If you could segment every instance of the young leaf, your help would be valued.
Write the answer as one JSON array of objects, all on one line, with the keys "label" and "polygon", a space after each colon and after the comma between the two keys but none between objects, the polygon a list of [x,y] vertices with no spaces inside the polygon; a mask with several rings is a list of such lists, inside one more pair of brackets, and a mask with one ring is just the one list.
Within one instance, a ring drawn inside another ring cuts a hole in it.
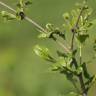
[{"label": "young leaf", "polygon": [[78,40],[81,44],[85,42],[85,41],[89,36],[89,34],[78,34],[77,38]]},{"label": "young leaf", "polygon": [[18,10],[23,10],[24,6],[24,1],[23,0],[19,0],[19,4],[18,2],[17,5]]},{"label": "young leaf", "polygon": [[25,12],[24,8],[25,10],[24,1],[22,0],[20,0],[18,4],[17,5],[17,9],[16,16],[18,19],[19,20],[23,20],[25,18],[25,14],[24,10]]},{"label": "young leaf", "polygon": [[77,68],[76,73],[78,75],[82,73],[83,72],[83,68],[81,66]]},{"label": "young leaf", "polygon": [[46,24],[46,29],[50,32],[52,32],[54,29],[54,25],[50,23]]},{"label": "young leaf", "polygon": [[38,38],[49,38],[51,34],[50,32],[48,33],[43,33],[39,34]]},{"label": "young leaf", "polygon": [[91,77],[89,73],[88,72],[87,67],[85,61],[82,65],[84,77],[87,79],[89,79]]},{"label": "young leaf", "polygon": [[74,58],[77,52],[77,49],[73,50],[73,53],[72,54]]},{"label": "young leaf", "polygon": [[18,8],[23,8],[27,6],[32,4],[32,1],[30,0],[26,1],[20,0],[18,4],[17,5]]},{"label": "young leaf", "polygon": [[56,61],[51,55],[48,49],[43,47],[41,47],[38,45],[37,44],[34,48],[34,52],[39,56],[44,59],[51,62],[55,63]]},{"label": "young leaf", "polygon": [[58,49],[57,52],[57,53],[59,57],[65,57],[63,58],[68,57],[67,54],[64,53],[59,51]]},{"label": "young leaf", "polygon": [[93,77],[92,75],[86,83],[87,84],[89,84],[96,81],[96,75],[93,75]]},{"label": "young leaf", "polygon": [[72,72],[72,71],[68,65],[68,64],[64,58],[62,57],[60,57],[60,58],[56,63],[52,65],[54,67],[52,67],[54,71],[60,71],[61,73],[68,74],[71,72]]},{"label": "young leaf", "polygon": [[70,67],[68,68],[70,69],[72,61],[72,55],[68,53],[66,53],[66,54],[59,51],[57,51],[58,56],[62,58],[63,58],[66,63],[66,67]]},{"label": "young leaf", "polygon": [[73,92],[68,93],[72,96],[83,96],[78,94],[79,93]]},{"label": "young leaf", "polygon": [[53,24],[48,23],[46,26],[46,30],[49,32],[45,34],[47,34],[47,37],[48,35],[50,39],[51,38],[54,40],[56,40],[56,37],[53,35],[56,35],[64,39],[65,41],[65,33],[61,32],[59,28],[55,28]]},{"label": "young leaf", "polygon": [[60,73],[63,69],[63,67],[66,67],[66,63],[64,59],[65,58],[60,58],[56,63],[52,65],[52,71],[60,71]]},{"label": "young leaf", "polygon": [[87,87],[86,91],[88,91],[96,81],[96,75],[91,76],[93,77],[89,77],[91,78],[84,84],[88,86]]},{"label": "young leaf", "polygon": [[60,31],[60,30],[56,28],[53,33],[54,34],[55,34],[64,39],[65,41],[65,33],[61,32]]},{"label": "young leaf", "polygon": [[4,19],[8,20],[12,20],[16,19],[16,16],[15,15],[10,13],[6,11],[1,11],[1,14]]},{"label": "young leaf", "polygon": [[60,58],[59,62],[58,60],[57,63],[53,64],[52,67],[52,71],[59,71],[60,73],[65,75],[67,79],[71,81],[72,79],[73,81],[73,77],[74,71],[73,71],[67,67],[66,60],[65,62],[64,58]]},{"label": "young leaf", "polygon": [[33,4],[32,3],[32,1],[28,1],[24,2],[26,6]]}]

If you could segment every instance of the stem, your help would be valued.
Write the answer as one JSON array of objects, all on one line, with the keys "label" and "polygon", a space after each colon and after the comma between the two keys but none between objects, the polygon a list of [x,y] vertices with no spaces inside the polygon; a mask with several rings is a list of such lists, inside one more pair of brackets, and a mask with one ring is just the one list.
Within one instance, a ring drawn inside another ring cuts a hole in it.
[{"label": "stem", "polygon": [[16,12],[16,10],[15,10],[6,4],[1,1],[0,0],[0,5],[1,5],[9,9],[14,12]]},{"label": "stem", "polygon": [[80,66],[82,63],[82,47],[80,43]]},{"label": "stem", "polygon": [[74,44],[74,39],[76,31],[76,28],[78,28],[78,25],[79,21],[84,9],[84,6],[83,6],[78,17],[75,25],[72,29],[71,32],[72,30],[73,36],[72,34],[71,46],[71,50],[73,50],[74,45],[73,42]]},{"label": "stem", "polygon": [[74,48],[73,42],[74,43],[75,32],[73,32],[72,36],[71,47],[72,52]]},{"label": "stem", "polygon": [[82,92],[82,96],[87,96],[87,94],[84,82],[83,78],[82,73],[79,75],[78,76],[80,83]]},{"label": "stem", "polygon": [[[47,30],[46,30],[41,26],[33,20],[26,16],[25,15],[25,20],[26,20],[32,24],[41,31],[39,31],[37,32],[47,33]],[[5,2],[0,1],[0,5],[1,5],[7,8],[15,13],[16,13],[16,10],[15,10],[11,7],[4,3]],[[55,41],[67,52],[70,53],[69,47],[68,49],[63,43],[62,43],[58,40],[59,41]]]},{"label": "stem", "polygon": [[[34,21],[28,17],[26,15],[25,20],[26,20],[31,23],[36,27],[44,32],[45,32],[45,29],[43,28],[38,24]],[[0,0],[0,4],[5,7],[14,12],[15,14],[16,12],[16,10],[6,4],[1,1]]]},{"label": "stem", "polygon": [[43,32],[47,33],[47,31],[42,27],[34,21],[28,17],[26,15],[25,20],[26,20],[31,23],[36,27],[42,31],[43,34]]},{"label": "stem", "polygon": [[[84,9],[84,6],[83,6],[78,17],[76,22],[75,27],[74,26],[72,30],[71,30],[73,34],[72,36],[71,45],[71,50],[73,54],[74,46],[74,41],[76,30],[77,28],[78,30],[78,25],[79,21]],[[85,87],[84,80],[81,72],[78,76],[79,81],[80,83],[82,94],[82,96],[87,96],[86,88]],[[81,43],[80,45],[80,65],[82,63],[82,59],[81,48]],[[78,64],[74,62],[74,56],[73,59],[74,65],[76,69],[78,68]]]},{"label": "stem", "polygon": [[[82,91],[83,95],[82,93],[83,96],[87,96],[87,94],[84,82],[83,78],[82,73],[81,73],[78,78],[79,78],[80,83]],[[80,56],[80,66],[82,63],[82,44],[80,42],[80,48],[79,46],[80,50],[80,54],[79,52]]]}]

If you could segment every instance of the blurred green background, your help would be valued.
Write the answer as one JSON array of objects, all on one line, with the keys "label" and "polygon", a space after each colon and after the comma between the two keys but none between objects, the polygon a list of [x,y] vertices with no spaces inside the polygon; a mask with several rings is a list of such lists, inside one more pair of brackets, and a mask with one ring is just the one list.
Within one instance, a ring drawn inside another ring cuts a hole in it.
[{"label": "blurred green background", "polygon": [[[33,50],[32,50],[34,45],[39,44],[46,46],[50,48],[51,52],[55,53],[56,49],[58,47],[54,42],[46,40],[39,40],[37,37],[39,34],[35,27],[33,25],[26,21],[19,21],[21,22],[13,21],[9,22],[3,21],[2,17],[0,17],[0,96],[70,96],[66,94],[71,91],[75,90],[70,82],[68,82],[64,76],[54,72],[49,71],[51,65],[47,63],[34,54]],[[76,2],[83,1],[81,0],[32,0],[33,4],[28,8],[30,9],[26,9],[26,14],[31,18],[44,27],[45,27],[45,24],[50,22],[51,23],[55,24],[56,26],[60,26],[64,21],[62,17],[63,13],[71,10],[74,6]],[[90,55],[91,57],[93,53],[90,51],[92,47],[92,43],[87,41],[87,50],[84,50],[84,55],[83,55],[86,60],[90,60]],[[14,8],[16,8],[16,4],[19,0],[0,0],[8,4]],[[93,63],[88,65],[88,66],[90,73],[95,74],[96,72],[96,68],[95,61],[93,61]],[[89,96],[96,96],[96,84],[94,84],[89,93]],[[95,27],[89,31],[92,33],[92,38],[95,38],[96,36],[95,32],[96,28],[96,22],[93,27]],[[96,1],[94,0],[88,0],[88,1],[93,8],[96,9],[95,4],[96,6]],[[7,10],[7,9],[1,6],[0,7],[0,11],[3,10]]]}]

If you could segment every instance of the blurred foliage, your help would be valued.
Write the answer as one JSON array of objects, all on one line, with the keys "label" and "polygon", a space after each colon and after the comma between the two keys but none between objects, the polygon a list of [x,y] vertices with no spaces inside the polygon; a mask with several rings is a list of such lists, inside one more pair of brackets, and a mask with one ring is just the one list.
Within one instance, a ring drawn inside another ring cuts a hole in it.
[{"label": "blurred foliage", "polygon": [[[33,45],[37,44],[38,43],[42,45],[44,44],[48,47],[49,47],[54,54],[56,50],[52,48],[57,48],[59,47],[54,44],[54,45],[49,41],[46,40],[46,42],[41,40],[38,40],[37,37],[38,32],[36,30],[32,25],[25,21],[21,21],[18,23],[17,21],[7,22],[2,20],[2,17],[0,17],[0,96],[63,96],[64,93],[65,95],[66,96],[70,96],[66,94],[74,90],[73,86],[71,86],[70,82],[67,81],[64,76],[54,72],[54,73],[49,71],[48,69],[50,68],[50,64],[45,64],[45,61],[42,60],[37,57],[32,50]],[[30,5],[30,8],[26,10],[26,14],[38,22],[43,26],[47,23],[50,22],[54,23],[55,25],[60,26],[61,23],[64,22],[62,18],[61,17],[64,12],[69,11],[73,8],[74,4],[81,0],[32,0],[32,5]],[[90,61],[90,57],[91,59],[94,52],[90,52],[92,45],[95,41],[91,42],[93,40],[88,40],[87,43],[86,47],[88,47],[88,49],[83,51],[83,56],[86,61]],[[96,67],[94,59],[88,66],[91,73],[96,73]],[[17,0],[2,0],[6,3],[15,8],[16,4],[17,4]],[[93,29],[91,27],[90,31],[91,29],[92,38],[96,38],[96,31],[95,33],[96,25],[96,21],[93,21],[94,24]],[[95,96],[96,84],[91,89],[89,93],[89,96]],[[89,0],[90,6],[91,4],[95,11],[96,8],[95,4],[96,0]],[[0,6],[0,10],[5,9],[4,7]],[[71,37],[68,34],[69,38]],[[59,48],[61,51],[63,50]],[[92,18],[95,16],[91,17]]]}]

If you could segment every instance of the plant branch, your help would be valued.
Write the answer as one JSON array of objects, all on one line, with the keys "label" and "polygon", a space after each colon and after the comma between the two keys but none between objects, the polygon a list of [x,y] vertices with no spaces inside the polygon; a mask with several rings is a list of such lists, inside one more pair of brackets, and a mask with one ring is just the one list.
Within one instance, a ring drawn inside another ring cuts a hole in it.
[{"label": "plant branch", "polygon": [[[44,33],[42,32],[47,33],[47,31],[37,23],[31,19],[29,17],[25,16],[25,20],[26,20],[32,24],[37,28],[42,31],[38,31],[40,32]],[[7,8],[15,13],[16,13],[16,10],[11,7],[3,2],[1,1],[0,0],[0,5],[1,5]],[[69,48],[67,48],[64,44],[59,41],[55,41],[67,52],[70,52]]]},{"label": "plant branch", "polygon": [[[29,17],[25,16],[25,20],[26,20],[31,23],[36,27],[44,32],[45,32],[44,28],[41,27],[41,26],[31,19]],[[0,4],[5,7],[14,12],[15,14],[16,12],[16,10],[6,4],[1,1],[0,0]]]},{"label": "plant branch", "polygon": [[82,63],[82,47],[80,43],[80,66]]},{"label": "plant branch", "polygon": [[78,17],[75,25],[72,29],[73,30],[71,30],[73,34],[72,35],[71,48],[72,51],[74,46],[73,44],[74,42],[74,38],[75,36],[76,30],[78,27],[78,25],[79,21],[84,9],[84,6],[83,6]]},{"label": "plant branch", "polygon": [[[74,47],[74,41],[76,30],[77,28],[78,30],[78,25],[79,21],[84,9],[84,5],[81,9],[80,13],[78,17],[75,25],[72,29],[73,30],[71,30],[73,34],[72,35],[71,48],[72,53],[73,53]],[[83,77],[81,72],[78,76],[79,79],[82,92],[82,96],[87,96],[87,94],[84,82]],[[81,47],[80,49],[80,64],[81,62]],[[77,66],[79,65],[75,64],[74,63],[76,70],[77,68]]]},{"label": "plant branch", "polygon": [[0,5],[1,5],[9,9],[14,12],[16,12],[16,10],[15,10],[6,4],[1,1],[0,0]]},{"label": "plant branch", "polygon": [[25,15],[25,20],[26,20],[31,23],[36,27],[41,30],[42,34],[43,32],[47,33],[47,31],[42,27],[34,21],[33,20],[26,16]]}]

